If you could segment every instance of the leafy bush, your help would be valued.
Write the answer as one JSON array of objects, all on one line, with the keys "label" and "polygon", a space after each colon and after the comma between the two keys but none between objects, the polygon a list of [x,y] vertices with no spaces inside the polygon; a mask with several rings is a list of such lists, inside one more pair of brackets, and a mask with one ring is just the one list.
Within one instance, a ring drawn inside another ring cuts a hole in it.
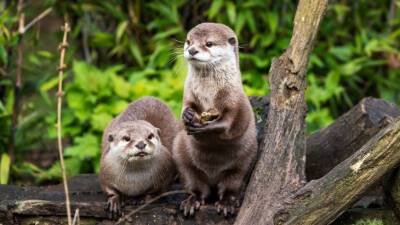
[{"label": "leafy bush", "polygon": [[[57,44],[61,39],[58,26],[65,17],[69,19],[72,29],[67,58],[69,69],[65,82],[65,102],[63,110],[63,135],[66,145],[65,154],[70,175],[98,170],[101,133],[108,122],[132,101],[144,95],[152,95],[162,99],[179,115],[181,104],[183,84],[186,72],[185,64],[182,58],[182,47],[186,32],[195,25],[204,21],[212,21],[224,23],[233,28],[239,38],[242,75],[245,92],[249,95],[264,95],[268,93],[267,75],[272,58],[281,54],[289,44],[296,3],[291,1],[234,0],[196,1],[178,0],[134,1],[115,0],[105,1],[65,1],[48,0],[34,3],[25,8],[27,18],[31,19],[48,7],[54,7],[54,13],[43,21],[40,27],[34,27],[24,35],[25,50],[23,72],[24,79],[23,102],[17,134],[17,162],[13,168],[14,175],[30,172],[39,181],[51,180],[59,177],[58,163],[45,170],[24,161],[24,155],[48,147],[55,137],[55,88],[57,84],[55,69],[58,61]],[[335,1],[331,3],[320,30],[317,43],[310,60],[307,78],[309,86],[306,95],[309,111],[306,119],[309,132],[326,126],[364,97],[370,95],[400,103],[400,74],[399,67],[400,19],[398,14],[390,14],[390,1],[355,1]],[[0,81],[0,126],[6,128],[10,127],[13,101],[12,78],[15,73],[15,48],[18,36],[12,26],[16,24],[15,5],[11,5],[0,17],[0,52],[1,67],[8,76]],[[6,152],[11,129],[0,129],[0,153]]]}]

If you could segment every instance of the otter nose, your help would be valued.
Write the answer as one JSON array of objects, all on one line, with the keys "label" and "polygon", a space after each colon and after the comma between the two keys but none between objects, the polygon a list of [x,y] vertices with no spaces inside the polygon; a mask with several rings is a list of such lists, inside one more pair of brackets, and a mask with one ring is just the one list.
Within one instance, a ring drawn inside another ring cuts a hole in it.
[{"label": "otter nose", "polygon": [[143,150],[146,146],[146,144],[142,141],[141,141],[134,146],[141,150]]},{"label": "otter nose", "polygon": [[193,56],[197,54],[199,51],[197,50],[193,47],[189,49],[189,54]]}]

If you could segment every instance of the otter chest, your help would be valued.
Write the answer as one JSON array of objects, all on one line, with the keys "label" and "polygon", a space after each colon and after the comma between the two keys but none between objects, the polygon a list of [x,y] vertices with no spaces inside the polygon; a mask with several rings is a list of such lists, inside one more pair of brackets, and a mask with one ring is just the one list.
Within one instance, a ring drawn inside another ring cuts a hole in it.
[{"label": "otter chest", "polygon": [[203,109],[206,110],[210,109],[215,107],[214,100],[215,99],[217,95],[219,90],[221,90],[222,86],[212,79],[204,79],[194,78],[192,82],[191,87],[192,93],[198,100],[200,102]]}]

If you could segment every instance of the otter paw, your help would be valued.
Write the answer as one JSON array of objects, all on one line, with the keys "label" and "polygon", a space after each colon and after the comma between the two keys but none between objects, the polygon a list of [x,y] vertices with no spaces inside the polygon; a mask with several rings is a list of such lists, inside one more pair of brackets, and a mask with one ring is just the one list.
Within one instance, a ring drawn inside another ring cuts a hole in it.
[{"label": "otter paw", "polygon": [[111,196],[110,198],[109,196],[107,203],[106,210],[108,213],[109,219],[117,219],[122,216],[123,216],[123,214],[121,210],[121,201],[119,197],[120,196]]},{"label": "otter paw", "polygon": [[180,209],[183,213],[185,217],[188,216],[192,216],[196,213],[194,212],[199,209],[202,204],[195,195],[190,195],[186,200],[182,201],[180,205]]},{"label": "otter paw", "polygon": [[201,126],[191,125],[186,128],[188,135],[199,134],[206,132],[208,132],[208,130],[206,126]]},{"label": "otter paw", "polygon": [[195,116],[195,112],[196,113],[194,109],[190,107],[187,108],[186,107],[182,114],[182,119],[185,125],[193,124],[192,123]]},{"label": "otter paw", "polygon": [[222,212],[224,216],[227,217],[230,215],[234,215],[236,212],[236,210],[239,206],[239,201],[233,196],[225,198],[224,198],[219,201],[218,200],[215,204],[217,211],[220,215]]}]

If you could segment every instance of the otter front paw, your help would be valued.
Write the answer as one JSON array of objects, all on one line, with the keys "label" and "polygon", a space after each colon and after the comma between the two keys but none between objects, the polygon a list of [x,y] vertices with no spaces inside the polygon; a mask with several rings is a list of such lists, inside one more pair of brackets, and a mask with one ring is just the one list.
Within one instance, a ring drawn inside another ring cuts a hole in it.
[{"label": "otter front paw", "polygon": [[223,213],[224,216],[227,217],[230,215],[234,215],[236,213],[236,209],[240,206],[239,202],[236,197],[232,196],[228,196],[221,199],[221,200],[216,202],[215,204],[218,214]]},{"label": "otter front paw", "polygon": [[184,216],[192,216],[196,213],[194,212],[199,209],[202,204],[204,204],[204,202],[203,201],[199,201],[197,197],[194,195],[190,195],[187,199],[181,202],[180,206],[180,210],[183,211]]},{"label": "otter front paw", "polygon": [[186,132],[187,130],[188,135],[198,134],[206,132],[208,132],[207,125],[196,124],[192,124],[186,127]]},{"label": "otter front paw", "polygon": [[122,203],[120,198],[118,195],[115,195],[108,197],[107,203],[106,210],[110,219],[117,219],[124,214],[122,212],[121,209],[121,205]]},{"label": "otter front paw", "polygon": [[182,119],[184,123],[186,126],[192,124],[195,117],[196,112],[195,111],[193,108],[189,107],[185,108],[182,114]]}]

